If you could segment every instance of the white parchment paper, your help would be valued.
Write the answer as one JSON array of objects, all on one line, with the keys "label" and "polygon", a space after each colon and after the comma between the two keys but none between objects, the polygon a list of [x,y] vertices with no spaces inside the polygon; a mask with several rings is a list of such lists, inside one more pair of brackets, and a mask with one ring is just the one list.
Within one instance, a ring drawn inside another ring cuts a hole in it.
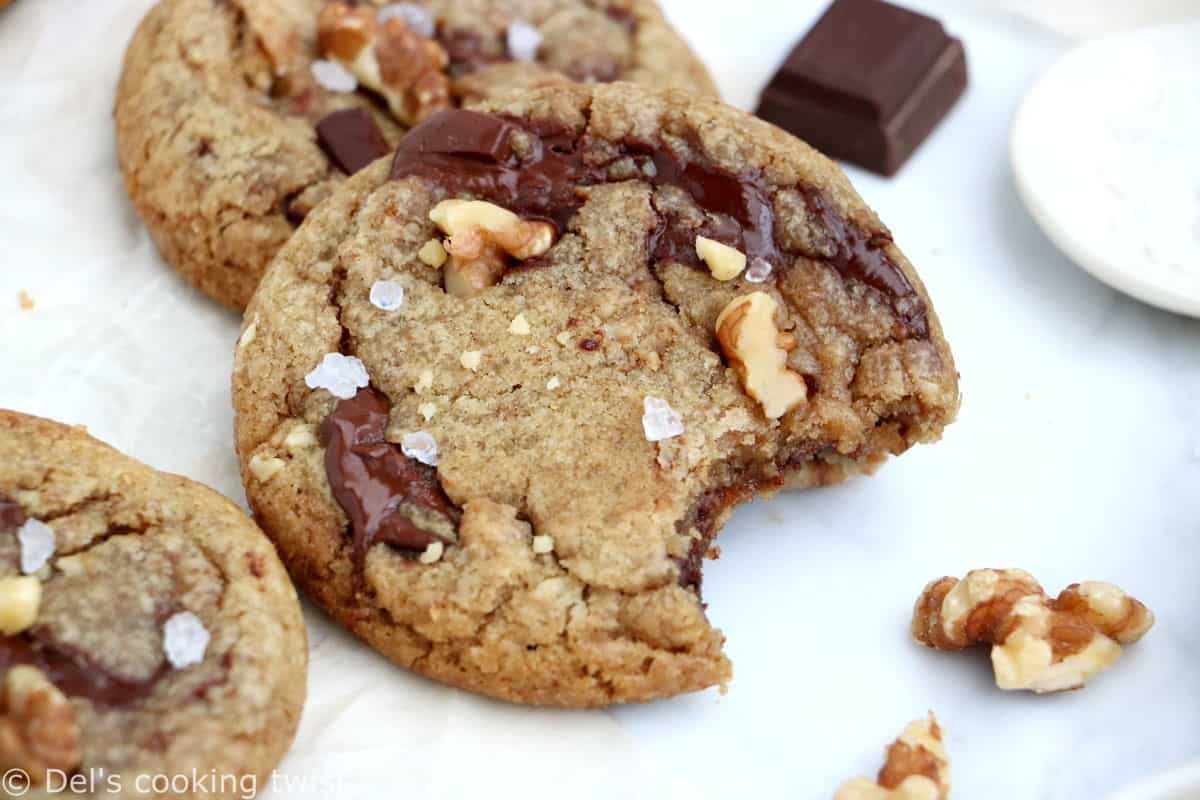
[{"label": "white parchment paper", "polygon": [[[713,620],[727,632],[736,675],[727,696],[711,692],[639,708],[578,712],[516,708],[441,687],[393,667],[307,608],[312,654],[308,703],[298,738],[268,796],[337,798],[426,797],[829,797],[841,779],[877,770],[884,744],[932,707],[946,728],[958,796],[976,799],[1099,797],[1124,782],[1200,753],[1200,589],[1193,575],[1200,560],[1200,325],[1154,311],[1112,293],[1065,262],[1027,219],[1010,186],[1004,152],[1009,116],[1025,88],[1068,42],[1004,7],[969,1],[925,4],[967,41],[974,76],[972,92],[896,180],[851,174],[923,272],[958,356],[966,396],[961,420],[940,445],[913,452],[874,478],[832,490],[786,497],[740,510],[722,537],[723,559],[707,569],[706,594]],[[17,0],[0,18],[0,405],[88,426],[92,433],[158,468],[188,475],[242,501],[232,447],[228,379],[238,319],[189,289],[163,264],[125,200],[115,166],[109,110],[124,45],[150,0]],[[994,690],[985,654],[929,654],[907,641],[908,608],[926,579],[982,566],[1018,566],[1034,571],[1052,590],[1088,577],[1116,581],[1144,598],[1159,615],[1157,630],[1086,691],[1049,699],[1007,695]],[[749,0],[735,4],[675,0],[664,5],[713,66],[730,99],[746,107],[822,3]],[[33,298],[33,310],[19,310],[20,291]]]}]

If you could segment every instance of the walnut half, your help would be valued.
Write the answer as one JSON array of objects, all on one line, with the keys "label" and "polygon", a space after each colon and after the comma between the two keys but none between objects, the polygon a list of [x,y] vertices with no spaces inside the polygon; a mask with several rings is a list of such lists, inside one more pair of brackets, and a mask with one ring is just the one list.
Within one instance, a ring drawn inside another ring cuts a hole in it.
[{"label": "walnut half", "polygon": [[1121,645],[1137,641],[1152,627],[1154,616],[1145,606],[1112,584],[1093,582],[1071,585],[1056,598],[1048,597],[1038,582],[1025,571],[981,569],[969,572],[961,581],[948,577],[929,583],[918,599],[914,610],[912,632],[917,642],[940,650],[960,650],[975,644],[992,643],[991,657],[997,684],[1001,689],[1023,689],[1044,693],[1080,688],[1094,675],[1112,666],[1121,655]]},{"label": "walnut half", "polygon": [[18,769],[26,773],[33,784],[44,784],[49,770],[69,772],[79,765],[81,759],[80,732],[72,706],[67,698],[36,667],[19,665],[7,670],[0,693],[0,766],[3,770]]},{"label": "walnut half", "polygon": [[737,372],[746,392],[761,404],[764,413],[768,418],[777,419],[807,400],[807,387],[801,375],[787,368],[787,352],[795,347],[795,337],[778,332],[774,320],[777,302],[763,290],[734,298],[718,316],[715,327],[716,336],[732,368]]}]

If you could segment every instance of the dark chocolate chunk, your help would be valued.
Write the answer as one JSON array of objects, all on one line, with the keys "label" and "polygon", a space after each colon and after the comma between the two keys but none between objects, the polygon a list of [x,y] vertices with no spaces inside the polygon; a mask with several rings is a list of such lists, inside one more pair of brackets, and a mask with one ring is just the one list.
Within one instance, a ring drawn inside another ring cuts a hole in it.
[{"label": "dark chocolate chunk", "polygon": [[317,123],[316,130],[319,144],[326,153],[343,172],[351,175],[388,153],[390,149],[370,113],[360,107],[332,112]]},{"label": "dark chocolate chunk", "polygon": [[442,490],[436,470],[403,455],[400,447],[385,440],[390,408],[390,402],[376,390],[366,388],[358,391],[355,397],[340,401],[321,426],[321,435],[326,444],[325,465],[333,495],[351,521],[355,564],[361,569],[372,544],[382,542],[403,550],[422,551],[435,541],[454,543],[461,514]]},{"label": "dark chocolate chunk", "polygon": [[[695,251],[696,236],[700,234],[741,250],[751,260],[762,259],[778,267],[786,267],[795,255],[782,252],[775,238],[775,214],[770,187],[762,175],[736,173],[702,161],[686,160],[651,142],[624,142],[604,165],[585,159],[586,140],[567,131],[540,129],[518,121],[466,110],[444,110],[410,131],[398,147],[390,176],[394,179],[416,176],[431,180],[455,195],[471,195],[497,204],[523,217],[554,222],[561,232],[584,201],[577,189],[607,181],[610,163],[632,157],[645,180],[657,187],[672,186],[685,192],[705,215],[701,224],[684,224],[669,212],[660,212],[660,224],[647,240],[650,257],[703,267]],[[804,256],[823,260],[845,278],[865,284],[889,300],[907,331],[921,338],[927,337],[927,311],[908,278],[889,253],[891,239],[886,231],[865,231],[841,216],[815,187],[798,186],[812,220],[826,231],[831,254]],[[524,142],[519,155],[512,139],[520,134]]]},{"label": "dark chocolate chunk", "polygon": [[33,633],[27,632],[16,636],[0,636],[0,675],[14,665],[28,665],[38,668],[52,684],[68,696],[85,698],[100,706],[118,707],[130,704],[149,696],[158,682],[171,669],[165,660],[150,678],[138,681],[125,679],[110,673],[93,663],[85,656],[67,647],[41,640]]},{"label": "dark chocolate chunk", "polygon": [[0,534],[7,533],[14,533],[23,525],[27,518],[22,508],[17,502],[7,495],[0,493]]},{"label": "dark chocolate chunk", "polygon": [[962,42],[947,35],[940,21],[878,0],[836,0],[788,57],[763,93],[757,113],[762,118],[792,132],[825,153],[889,176],[896,172],[949,111],[967,87],[967,64]]}]

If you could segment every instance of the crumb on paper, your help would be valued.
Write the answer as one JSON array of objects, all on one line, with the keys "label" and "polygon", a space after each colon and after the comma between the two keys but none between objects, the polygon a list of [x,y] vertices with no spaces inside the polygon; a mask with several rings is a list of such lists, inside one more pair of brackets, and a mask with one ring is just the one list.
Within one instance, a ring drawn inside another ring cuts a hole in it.
[{"label": "crumb on paper", "polygon": [[18,306],[23,311],[29,311],[33,310],[35,306],[35,302],[25,289],[18,292]]}]

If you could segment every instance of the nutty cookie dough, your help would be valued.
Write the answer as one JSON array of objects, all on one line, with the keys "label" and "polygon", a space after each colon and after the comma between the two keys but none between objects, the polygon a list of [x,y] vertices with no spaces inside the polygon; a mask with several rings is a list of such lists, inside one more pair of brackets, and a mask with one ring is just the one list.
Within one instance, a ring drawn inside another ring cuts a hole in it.
[{"label": "nutty cookie dough", "polygon": [[[307,650],[304,627],[295,593],[269,542],[238,508],[209,489],[179,477],[159,473],[115,451],[78,429],[8,411],[0,411],[0,769],[21,771],[31,782],[33,795],[62,793],[72,775],[82,796],[242,797],[275,767],[293,738],[304,700]],[[202,784],[190,785],[188,775],[214,776]],[[146,781],[171,780],[170,793]]]},{"label": "nutty cookie dough", "polygon": [[127,192],[165,258],[191,283],[232,308],[243,309],[271,258],[309,211],[350,173],[389,151],[406,129],[441,109],[509,90],[577,80],[584,82],[623,80],[716,95],[708,73],[651,0],[429,0],[391,4],[316,0],[162,0],[147,16],[130,42],[115,105],[118,154]]},{"label": "nutty cookie dough", "polygon": [[779,130],[717,102],[618,83],[551,88],[434,116],[407,135],[393,160],[376,162],[347,181],[282,249],[248,310],[233,375],[237,443],[250,502],[296,580],[341,623],[397,662],[441,681],[513,701],[588,706],[653,699],[724,683],[732,672],[700,598],[700,561],[734,506],[762,493],[839,481],[915,444],[935,440],[958,409],[956,371],[935,313],[912,267],[833,163]]}]

